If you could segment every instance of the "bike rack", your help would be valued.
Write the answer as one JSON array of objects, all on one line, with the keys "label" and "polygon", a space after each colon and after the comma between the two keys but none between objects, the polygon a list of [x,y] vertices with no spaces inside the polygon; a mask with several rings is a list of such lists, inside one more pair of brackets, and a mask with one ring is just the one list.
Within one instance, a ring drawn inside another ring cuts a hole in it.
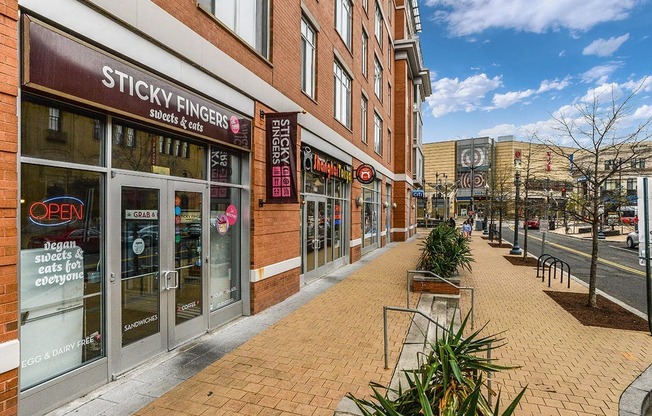
[{"label": "bike rack", "polygon": [[[557,271],[558,267],[561,271],[560,278],[560,283],[563,284],[564,268],[568,269],[567,270],[568,278],[568,288],[570,288],[570,282],[571,270],[570,265],[566,262],[550,254],[542,254],[537,261],[537,279],[539,276],[539,270],[541,267],[541,279],[543,283],[545,280],[545,272],[546,264],[548,267],[548,287],[551,287],[551,274],[553,266],[554,268],[554,279],[558,278],[557,277]],[[547,264],[549,260],[551,264]]]},{"label": "bike rack", "polygon": [[543,273],[545,273],[545,267],[543,263],[550,258],[555,258],[553,255],[545,253],[538,257],[537,262],[537,273],[536,278],[540,277],[539,274],[539,269],[541,265],[542,274]]},{"label": "bike rack", "polygon": [[471,295],[471,329],[474,329],[474,287],[467,287],[459,286],[444,278],[430,271],[424,270],[408,270],[406,274],[407,286],[407,303],[406,301],[407,308],[410,308],[410,299],[411,291],[410,278],[417,274],[423,274],[431,276],[436,278],[460,290],[466,290],[470,291]]}]

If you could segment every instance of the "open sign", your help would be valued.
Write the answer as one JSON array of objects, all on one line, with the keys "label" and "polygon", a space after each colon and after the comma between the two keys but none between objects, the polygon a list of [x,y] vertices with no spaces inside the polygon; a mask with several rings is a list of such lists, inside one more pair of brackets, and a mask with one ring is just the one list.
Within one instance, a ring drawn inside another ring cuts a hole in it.
[{"label": "open sign", "polygon": [[374,167],[368,164],[361,164],[356,170],[356,177],[359,182],[363,184],[369,184],[373,182],[376,178],[376,173]]},{"label": "open sign", "polygon": [[55,226],[64,224],[83,219],[84,211],[84,203],[78,198],[67,196],[60,196],[32,203],[29,208],[29,220],[37,225],[44,226]]}]

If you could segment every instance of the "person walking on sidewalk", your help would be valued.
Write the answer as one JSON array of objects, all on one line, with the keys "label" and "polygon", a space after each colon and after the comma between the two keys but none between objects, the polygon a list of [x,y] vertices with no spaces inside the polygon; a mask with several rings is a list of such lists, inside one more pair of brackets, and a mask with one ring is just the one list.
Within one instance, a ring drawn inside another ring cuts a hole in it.
[{"label": "person walking on sidewalk", "polygon": [[468,220],[463,223],[462,228],[463,236],[466,238],[470,238],[471,236],[472,227]]}]

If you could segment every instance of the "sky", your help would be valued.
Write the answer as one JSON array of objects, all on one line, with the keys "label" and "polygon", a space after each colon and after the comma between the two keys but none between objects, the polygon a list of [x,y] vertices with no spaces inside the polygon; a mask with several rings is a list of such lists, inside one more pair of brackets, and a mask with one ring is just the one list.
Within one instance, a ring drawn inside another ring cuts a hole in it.
[{"label": "sky", "polygon": [[423,143],[474,137],[513,135],[519,140],[528,140],[535,134],[540,138],[554,140],[561,144],[569,144],[568,138],[560,137],[554,117],[572,118],[577,116],[576,107],[596,97],[601,106],[610,102],[612,95],[619,101],[631,96],[630,110],[620,126],[635,126],[652,116],[652,0],[419,0],[422,29],[420,36],[424,64],[430,71],[432,91],[423,108],[424,124]]}]

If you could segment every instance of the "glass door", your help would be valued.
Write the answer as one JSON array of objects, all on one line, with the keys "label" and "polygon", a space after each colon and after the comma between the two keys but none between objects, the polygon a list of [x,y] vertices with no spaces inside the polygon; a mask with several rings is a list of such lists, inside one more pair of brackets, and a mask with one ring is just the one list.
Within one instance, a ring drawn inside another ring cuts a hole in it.
[{"label": "glass door", "polygon": [[327,262],[328,249],[332,242],[328,237],[328,233],[330,221],[326,211],[326,198],[318,198],[306,197],[304,209],[304,221],[303,219],[305,237],[304,240],[304,250],[303,254],[304,272],[307,276],[320,267],[324,266]]},{"label": "glass door", "polygon": [[204,309],[205,285],[202,249],[205,234],[204,229],[205,185],[162,179],[125,176],[120,175],[116,179],[113,195],[118,195],[120,211],[111,218],[113,247],[119,247],[119,253],[114,254],[110,276],[112,335],[112,372],[121,373],[143,362],[158,353],[172,349],[184,341],[205,332],[207,325],[207,317]]}]

